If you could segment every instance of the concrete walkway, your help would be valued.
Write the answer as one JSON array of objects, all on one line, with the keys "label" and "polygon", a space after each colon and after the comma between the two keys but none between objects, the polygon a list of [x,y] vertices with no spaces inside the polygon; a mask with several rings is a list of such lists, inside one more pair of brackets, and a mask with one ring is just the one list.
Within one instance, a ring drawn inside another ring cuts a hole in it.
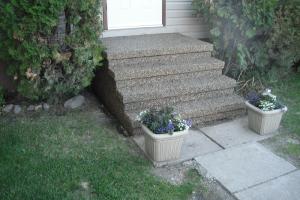
[{"label": "concrete walkway", "polygon": [[[203,175],[214,179],[219,182],[222,186],[238,199],[243,200],[300,200],[300,171],[294,166],[285,160],[279,157],[257,142],[273,135],[261,136],[248,129],[246,117],[210,127],[201,128],[198,130],[191,130],[189,135],[184,142],[180,160],[169,162],[152,163],[156,166],[168,165],[193,159],[197,161],[200,171]],[[143,136],[137,136],[133,139],[145,152]]]}]

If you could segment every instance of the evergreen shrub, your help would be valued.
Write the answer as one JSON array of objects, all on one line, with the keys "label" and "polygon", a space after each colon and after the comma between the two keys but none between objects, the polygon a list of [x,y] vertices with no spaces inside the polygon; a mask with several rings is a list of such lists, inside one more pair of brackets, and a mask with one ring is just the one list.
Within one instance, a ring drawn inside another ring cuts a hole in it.
[{"label": "evergreen shrub", "polygon": [[76,94],[89,85],[93,77],[95,68],[101,65],[103,48],[99,40],[101,32],[100,0],[5,0],[0,2],[0,60],[5,61],[8,65],[8,74],[13,76],[17,84],[18,92],[22,95],[33,100],[41,100],[55,98],[59,98]]}]

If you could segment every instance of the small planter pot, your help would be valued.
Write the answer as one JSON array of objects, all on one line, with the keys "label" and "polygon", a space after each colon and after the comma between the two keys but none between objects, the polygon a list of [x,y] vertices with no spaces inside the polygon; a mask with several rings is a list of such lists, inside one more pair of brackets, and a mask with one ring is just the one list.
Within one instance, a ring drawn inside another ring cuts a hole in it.
[{"label": "small planter pot", "polygon": [[172,134],[155,134],[149,129],[146,126],[142,125],[142,128],[145,134],[144,133],[145,139],[145,146],[146,152],[150,158],[154,161],[166,161],[179,159],[181,151],[181,148],[185,137],[188,133],[188,130],[181,131],[177,132],[175,132],[171,135]]},{"label": "small planter pot", "polygon": [[248,101],[244,103],[246,104],[246,106],[248,109],[248,118],[249,128],[258,133],[262,135],[268,134],[274,132],[279,128],[283,113],[287,112],[287,107],[284,106],[283,108],[271,111],[263,111],[250,103]]}]

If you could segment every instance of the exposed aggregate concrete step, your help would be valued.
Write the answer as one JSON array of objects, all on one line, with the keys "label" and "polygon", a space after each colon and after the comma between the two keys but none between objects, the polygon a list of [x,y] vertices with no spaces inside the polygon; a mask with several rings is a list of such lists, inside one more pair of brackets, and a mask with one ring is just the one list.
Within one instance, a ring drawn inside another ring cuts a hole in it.
[{"label": "exposed aggregate concrete step", "polygon": [[190,38],[179,34],[156,34],[138,36],[107,38],[103,39],[103,42],[106,47],[106,52],[108,64],[97,71],[93,84],[94,91],[105,106],[119,121],[130,135],[135,134],[140,132],[139,124],[135,120],[138,113],[143,110],[153,107],[160,108],[164,106],[173,106],[183,117],[192,119],[195,125],[204,125],[219,120],[235,118],[237,116],[243,115],[245,111],[243,99],[233,93],[236,85],[236,81],[221,74],[224,63],[210,56],[214,46],[208,43]]},{"label": "exposed aggregate concrete step", "polygon": [[104,38],[102,41],[106,48],[107,58],[109,60],[121,59],[142,57],[146,57],[166,55],[179,54],[189,53],[204,52],[211,52],[213,49],[213,45],[209,43],[187,37],[177,33],[172,33],[170,34],[160,34],[142,35],[136,36],[122,37]]},{"label": "exposed aggregate concrete step", "polygon": [[143,110],[147,109],[148,108],[160,108],[164,106],[171,106],[180,103],[180,102],[195,101],[199,99],[207,99],[218,98],[224,96],[230,96],[233,94],[234,90],[233,88],[229,88],[229,89],[218,90],[205,92],[206,93],[197,93],[186,95],[181,95],[173,97],[170,97],[155,99],[145,101],[126,103],[124,103],[124,110],[130,111]]},{"label": "exposed aggregate concrete step", "polygon": [[[207,123],[220,120],[231,119],[244,114],[245,113],[244,100],[240,97],[236,95],[231,95],[231,96],[209,99],[204,99],[193,101],[178,103],[177,105],[173,105],[174,109],[179,113],[180,113],[183,118],[188,119],[192,119],[194,125],[203,125]],[[141,111],[130,112],[126,112],[128,117],[131,122],[129,125],[133,130],[139,128],[139,123],[135,121],[137,114]],[[137,132],[137,130],[134,131]]]},{"label": "exposed aggregate concrete step", "polygon": [[178,74],[192,73],[194,72],[211,71],[209,70],[215,71],[217,70],[221,72],[224,66],[224,62],[214,58],[210,57],[202,57],[197,53],[192,54],[184,54],[165,56],[148,57],[147,59],[143,58],[146,61],[141,61],[141,58],[135,59],[127,59],[126,58],[127,62],[118,63],[113,61],[109,63],[109,69],[111,73],[115,80],[141,79],[147,77],[162,76]]},{"label": "exposed aggregate concrete step", "polygon": [[139,85],[135,85],[130,87],[118,88],[118,90],[122,97],[121,97],[124,103],[144,101],[153,99],[169,97],[181,96],[198,93],[203,93],[211,91],[227,89],[235,87],[236,82],[232,79],[225,76],[221,76],[217,77],[213,76],[211,77],[207,77],[200,79],[197,78],[193,79],[167,80],[163,80],[159,82],[153,83],[146,83]]},{"label": "exposed aggregate concrete step", "polygon": [[146,57],[128,58],[116,60],[109,60],[109,67],[122,66],[126,67],[131,66],[146,65],[148,66],[153,65],[153,66],[157,65],[174,64],[187,63],[191,63],[200,59],[209,58],[207,59],[212,58],[211,56],[211,52],[210,51],[206,52],[187,53],[177,54],[161,55]]},{"label": "exposed aggregate concrete step", "polygon": [[[214,79],[218,80],[222,75],[222,70],[209,70],[211,71],[206,71],[187,73],[183,73],[175,74],[164,76],[144,77],[145,78],[138,79],[120,80],[116,81],[116,84],[118,88],[123,89],[121,88],[141,87],[146,84],[149,85],[157,85],[161,82],[171,82],[173,83],[178,81],[187,80],[200,80],[205,79],[208,77],[214,77]],[[169,87],[167,84],[165,87]]]}]

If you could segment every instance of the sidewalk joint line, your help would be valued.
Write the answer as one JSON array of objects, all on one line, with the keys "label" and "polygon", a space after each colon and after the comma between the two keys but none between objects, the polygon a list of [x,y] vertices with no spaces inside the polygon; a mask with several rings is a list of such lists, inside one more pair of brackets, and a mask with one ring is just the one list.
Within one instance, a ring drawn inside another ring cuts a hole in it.
[{"label": "sidewalk joint line", "polygon": [[295,172],[299,170],[298,168],[296,169],[295,169],[289,172],[283,174],[277,177],[272,178],[267,180],[253,185],[243,189],[233,192],[233,194],[239,193],[255,187],[263,184],[277,179],[285,176]]}]

